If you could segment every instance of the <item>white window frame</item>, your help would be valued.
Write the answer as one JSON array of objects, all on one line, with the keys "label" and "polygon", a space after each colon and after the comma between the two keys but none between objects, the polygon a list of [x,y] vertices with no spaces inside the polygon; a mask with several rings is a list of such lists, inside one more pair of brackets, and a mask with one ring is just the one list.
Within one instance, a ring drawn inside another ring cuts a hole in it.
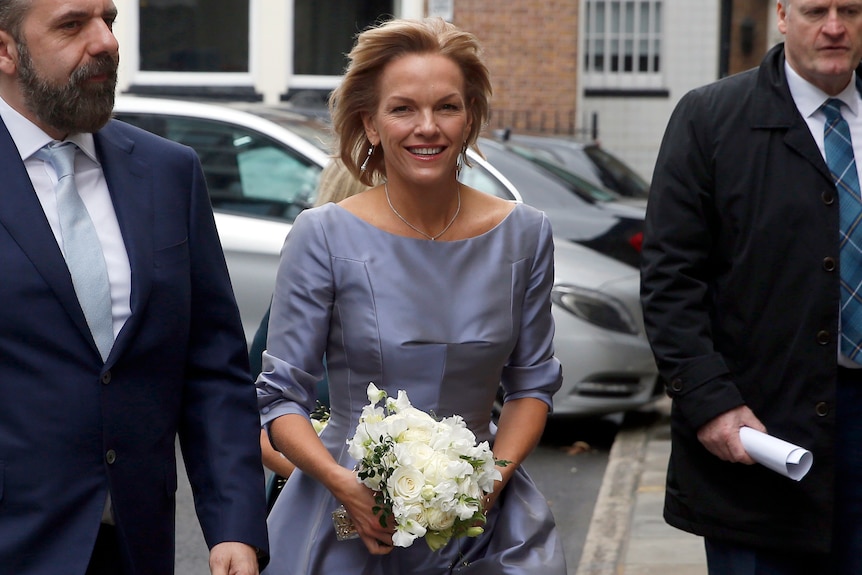
[{"label": "white window frame", "polygon": [[[664,22],[666,3],[662,0],[584,0],[582,16],[583,27],[581,35],[583,39],[582,50],[583,57],[581,64],[584,89],[610,89],[631,90],[660,89],[664,87],[664,68],[666,61],[665,55]],[[653,67],[657,57],[659,70],[641,71],[637,69],[645,45],[648,66]],[[603,69],[594,69],[594,56],[599,49],[604,55]],[[623,64],[627,49],[630,45],[633,70],[626,71]],[[619,70],[611,70],[611,59],[615,54],[620,60]],[[626,8],[632,11],[631,26],[627,28]],[[614,9],[619,11],[618,18],[614,19],[612,13]],[[649,21],[642,23],[644,12]],[[598,16],[599,12],[604,14],[601,22]]]},{"label": "white window frame", "polygon": [[135,3],[135,8],[123,13],[124,19],[128,13],[129,22],[127,30],[131,37],[128,45],[139,48],[123,53],[123,61],[132,71],[132,83],[136,85],[177,86],[189,87],[204,86],[254,86],[254,65],[257,47],[253,39],[257,37],[256,23],[259,21],[256,17],[260,4],[260,0],[248,0],[249,6],[249,59],[247,72],[166,72],[144,71],[140,70],[140,21],[139,4]]}]

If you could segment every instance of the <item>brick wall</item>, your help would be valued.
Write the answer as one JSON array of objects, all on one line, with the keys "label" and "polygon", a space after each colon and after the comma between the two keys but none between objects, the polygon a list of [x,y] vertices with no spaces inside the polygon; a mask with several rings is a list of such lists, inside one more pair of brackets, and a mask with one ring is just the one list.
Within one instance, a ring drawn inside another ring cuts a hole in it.
[{"label": "brick wall", "polygon": [[519,131],[569,133],[573,131],[577,97],[578,19],[579,0],[507,0],[503,3],[473,0],[456,0],[454,4],[453,23],[477,36],[485,48],[485,59],[491,72],[493,88],[491,128],[510,127]]}]

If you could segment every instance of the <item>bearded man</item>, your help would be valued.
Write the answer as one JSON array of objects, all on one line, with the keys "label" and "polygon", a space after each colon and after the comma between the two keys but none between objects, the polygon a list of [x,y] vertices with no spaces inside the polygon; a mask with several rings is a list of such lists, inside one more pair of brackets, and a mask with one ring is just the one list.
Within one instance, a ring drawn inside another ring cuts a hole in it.
[{"label": "bearded man", "polygon": [[171,574],[174,568],[175,491],[177,486],[175,439],[179,436],[214,574],[256,574],[267,559],[266,513],[255,391],[250,378],[245,339],[218,237],[199,160],[192,150],[111,119],[119,58],[112,27],[117,11],[111,0],[0,0],[0,156],[4,181],[0,187],[0,423],[0,571],[20,575]]}]

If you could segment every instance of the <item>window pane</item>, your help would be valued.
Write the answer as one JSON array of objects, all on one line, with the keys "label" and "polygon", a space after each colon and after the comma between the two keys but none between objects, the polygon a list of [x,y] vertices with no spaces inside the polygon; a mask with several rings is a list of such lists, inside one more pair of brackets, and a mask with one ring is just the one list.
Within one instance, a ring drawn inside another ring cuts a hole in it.
[{"label": "window pane", "polygon": [[641,38],[638,43],[638,72],[648,72],[649,55],[648,46],[649,44],[647,38]]},{"label": "window pane", "polygon": [[605,31],[605,6],[604,2],[598,2],[596,5],[596,21],[595,30],[597,33],[601,33]]},{"label": "window pane", "polygon": [[642,35],[646,36],[650,31],[649,3],[644,1],[640,3],[639,27],[639,31]]},{"label": "window pane", "polygon": [[249,0],[148,0],[140,2],[139,12],[140,30],[140,66],[142,71],[194,72],[247,72],[249,64]]},{"label": "window pane", "polygon": [[625,32],[630,35],[634,33],[634,2],[625,2]]},{"label": "window pane", "polygon": [[604,35],[597,35],[595,39],[595,54],[593,70],[597,71],[604,71]]},{"label": "window pane", "polygon": [[301,75],[342,75],[347,62],[345,55],[352,48],[356,34],[371,25],[391,18],[393,11],[393,0],[329,0],[325,1],[326,9],[321,9],[321,2],[314,0],[294,0],[294,73]]}]

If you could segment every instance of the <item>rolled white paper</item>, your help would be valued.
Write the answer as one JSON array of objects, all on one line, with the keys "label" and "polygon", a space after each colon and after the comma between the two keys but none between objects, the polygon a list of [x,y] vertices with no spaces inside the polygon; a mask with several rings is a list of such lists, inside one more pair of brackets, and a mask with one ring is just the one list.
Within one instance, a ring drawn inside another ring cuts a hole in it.
[{"label": "rolled white paper", "polygon": [[808,472],[813,462],[813,456],[810,451],[778,438],[747,427],[741,427],[740,432],[740,439],[747,453],[758,463],[780,474],[797,481],[801,480]]}]

